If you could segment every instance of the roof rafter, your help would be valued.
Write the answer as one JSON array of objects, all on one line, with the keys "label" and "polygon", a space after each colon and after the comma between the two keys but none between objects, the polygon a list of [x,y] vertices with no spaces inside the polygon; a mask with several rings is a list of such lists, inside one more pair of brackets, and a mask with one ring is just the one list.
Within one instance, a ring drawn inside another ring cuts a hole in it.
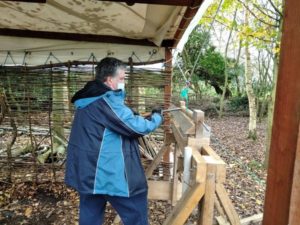
[{"label": "roof rafter", "polygon": [[[6,1],[19,2],[34,3],[46,3],[46,0],[5,0]],[[3,1],[3,0],[0,0],[0,2]]]},{"label": "roof rafter", "polygon": [[[148,4],[165,5],[183,6],[190,6],[195,1],[191,0],[107,0],[110,2],[124,2],[128,5],[131,6],[137,3],[144,4]],[[102,0],[97,0],[100,1]]]},{"label": "roof rafter", "polygon": [[[78,41],[96,42],[105,43],[111,43],[122,44],[133,45],[152,46],[156,46],[154,43],[146,39],[131,39],[122,37],[103,35],[72,33],[54,32],[44,31],[22,30],[18,29],[0,28],[0,35],[10,36],[38,38],[47,39],[63,40]],[[173,46],[174,42],[173,40],[164,40],[161,47],[169,47]]]}]

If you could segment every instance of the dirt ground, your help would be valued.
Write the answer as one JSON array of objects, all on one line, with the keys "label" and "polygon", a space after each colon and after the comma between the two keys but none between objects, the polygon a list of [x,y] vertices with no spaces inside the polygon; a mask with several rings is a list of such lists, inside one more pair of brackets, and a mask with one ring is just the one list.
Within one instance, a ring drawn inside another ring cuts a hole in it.
[{"label": "dirt ground", "polygon": [[[262,212],[263,210],[266,176],[266,170],[263,168],[266,130],[265,123],[258,123],[258,139],[255,141],[247,139],[247,117],[224,117],[223,119],[209,118],[205,121],[212,128],[211,139],[211,146],[221,157],[227,163],[226,188],[233,203],[240,217],[243,218]],[[67,188],[61,183],[45,183],[35,186],[31,183],[27,183],[11,184],[0,180],[0,224],[4,224],[11,225],[15,224],[46,225],[50,224],[59,225],[67,225],[78,224],[78,197],[75,192]],[[161,225],[171,210],[171,206],[167,202],[161,201],[149,201],[149,220],[151,225]],[[111,225],[116,213],[109,205],[106,210],[106,220],[105,225]],[[186,224],[196,224],[194,213]]]}]

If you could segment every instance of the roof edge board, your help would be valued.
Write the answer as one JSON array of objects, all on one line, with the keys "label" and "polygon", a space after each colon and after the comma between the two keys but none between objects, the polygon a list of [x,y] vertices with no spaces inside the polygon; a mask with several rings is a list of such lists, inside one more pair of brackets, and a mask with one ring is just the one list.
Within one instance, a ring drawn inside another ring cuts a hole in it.
[{"label": "roof edge board", "polygon": [[[6,1],[17,2],[32,3],[46,3],[46,0],[5,0]],[[0,0],[0,2],[3,1],[3,0]]]},{"label": "roof edge board", "polygon": [[[97,63],[97,61],[81,61],[73,60],[75,61],[62,62],[58,63],[54,63],[50,62],[49,64],[35,65],[23,65],[13,66],[15,65],[8,66],[4,65],[0,65],[0,68],[4,68],[15,69],[25,68],[27,70],[34,70],[51,68],[58,67],[66,67],[77,66],[82,65],[80,66],[88,65],[92,65]],[[145,62],[133,62],[132,65],[135,66],[143,66],[156,64],[165,62],[165,59],[159,59],[161,60],[156,60]],[[129,61],[123,61],[123,64],[127,65],[131,65]]]},{"label": "roof edge board", "polygon": [[184,32],[190,23],[204,1],[205,0],[194,0],[192,6],[191,6],[187,8],[182,19],[176,32],[174,36],[174,42],[173,47],[175,48],[179,42],[182,37],[184,33]]},{"label": "roof edge board", "polygon": [[[122,37],[103,35],[84,34],[74,33],[51,32],[45,31],[22,30],[16,29],[4,28],[0,28],[0,35],[7,36],[26,37],[35,38],[52,39],[61,40],[82,41],[91,42],[108,43],[125,44],[130,45],[153,46],[159,47],[152,42],[146,39],[131,39]],[[161,47],[170,47],[174,45],[174,40],[164,40]]]},{"label": "roof edge board", "polygon": [[[106,0],[104,1],[115,2],[123,2],[130,6],[131,6],[137,3],[140,4],[154,4],[158,5],[181,6],[189,6],[193,5],[194,0],[126,0]],[[99,0],[97,1],[101,1],[103,0]]]}]

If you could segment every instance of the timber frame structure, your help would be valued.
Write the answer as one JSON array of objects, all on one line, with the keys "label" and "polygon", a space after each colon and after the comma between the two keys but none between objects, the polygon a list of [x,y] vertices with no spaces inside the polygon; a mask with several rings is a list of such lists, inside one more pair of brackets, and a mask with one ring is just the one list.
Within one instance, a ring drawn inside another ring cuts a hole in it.
[{"label": "timber frame structure", "polygon": [[[166,137],[164,144],[162,148],[147,169],[146,174],[149,178],[161,159],[162,155],[168,151],[171,144],[174,144],[174,153],[173,177],[171,182],[161,181],[149,181],[149,199],[169,200],[174,207],[164,223],[164,225],[183,225],[194,209],[198,207],[198,225],[204,225],[213,224],[214,216],[214,205],[224,221],[228,220],[231,225],[241,225],[240,220],[225,190],[224,185],[226,172],[225,163],[214,151],[209,145],[210,141],[209,135],[205,135],[205,129],[207,129],[204,122],[204,112],[200,110],[190,110],[186,108],[184,102],[181,102],[182,111],[178,111],[172,112],[171,132]],[[184,160],[181,159],[184,154]]]},{"label": "timber frame structure", "polygon": [[[299,74],[300,56],[300,44],[299,40],[300,34],[300,16],[299,12],[300,4],[299,0],[285,0],[285,8],[279,73],[278,77],[270,154],[263,225],[296,225],[300,224],[300,116],[300,78]],[[65,44],[75,44],[67,41],[99,43],[117,43],[118,47],[124,45],[137,51],[144,48],[146,53],[151,48],[159,51],[164,57],[153,58],[156,60],[165,60],[167,71],[172,69],[172,56],[171,49],[176,47],[184,32],[204,0],[164,0],[160,1],[140,0],[132,0],[124,1],[129,8],[138,4],[180,6],[185,7],[178,11],[178,20],[176,24],[170,24],[170,29],[171,36],[164,36],[154,43],[150,37],[139,36],[134,37],[111,34],[100,35],[96,33],[81,33],[76,30],[69,32],[64,32],[34,29],[34,23],[30,23],[32,28],[22,28],[22,25],[17,24],[18,20],[16,9],[12,14],[6,7],[7,6],[14,10],[12,6],[15,2],[20,9],[23,3],[25,7],[31,7],[26,4],[51,4],[56,7],[58,2],[50,0],[15,1],[0,1],[0,9],[5,9],[1,15],[5,18],[6,26],[3,22],[0,28],[1,48],[1,60],[5,62],[9,59],[15,64],[26,65],[25,58],[32,58],[33,50],[28,50],[26,44],[35,39],[48,41],[53,40],[54,45],[63,39]],[[195,126],[195,137],[184,137],[187,131],[180,130],[177,124],[167,119],[165,123],[173,128],[168,131],[173,142],[177,144],[177,149],[182,149],[187,145],[192,146],[192,164],[193,172],[191,176],[191,191],[183,194],[181,199],[177,203],[172,214],[164,224],[182,224],[192,210],[203,196],[204,202],[201,202],[201,213],[199,222],[206,225],[211,224],[211,210],[214,199],[214,192],[220,198],[220,193],[225,193],[222,184],[224,177],[224,163],[213,152],[209,146],[200,142],[196,144],[193,138],[197,138],[197,127],[203,118],[201,112],[195,111],[192,120]],[[174,181],[173,186],[162,185],[170,195],[166,197],[174,203],[178,200],[177,195],[179,188]],[[167,78],[170,85],[165,87],[165,108],[170,107],[171,85],[171,75]],[[232,224],[237,224],[235,212],[227,212],[228,218]],[[22,48],[16,47],[13,52],[8,48],[19,43],[19,38],[23,38]],[[77,53],[69,52],[67,56],[71,58]],[[31,13],[23,12],[21,14],[31,17]],[[106,56],[114,53],[106,49]],[[151,61],[143,58],[141,64]],[[227,201],[223,196],[222,204]],[[191,120],[188,115],[183,118]],[[14,22],[10,21],[11,17],[15,19]],[[197,173],[201,170],[206,173]],[[110,2],[121,2],[119,1],[106,1]],[[182,116],[187,112],[181,112]],[[18,62],[15,57],[20,58]],[[32,13],[37,13],[34,9]],[[42,17],[39,21],[44,21]],[[212,158],[214,163],[210,163]]]}]

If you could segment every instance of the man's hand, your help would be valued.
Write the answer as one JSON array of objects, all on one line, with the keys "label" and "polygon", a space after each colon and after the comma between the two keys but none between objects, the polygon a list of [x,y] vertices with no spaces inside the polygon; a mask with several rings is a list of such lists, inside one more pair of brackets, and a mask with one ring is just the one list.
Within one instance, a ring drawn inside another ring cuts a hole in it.
[{"label": "man's hand", "polygon": [[163,113],[162,108],[158,107],[156,107],[152,109],[152,114],[157,113],[161,115],[162,115],[162,111]]},{"label": "man's hand", "polygon": [[134,110],[132,109],[131,109],[133,113],[135,116],[139,116],[140,114]]}]

